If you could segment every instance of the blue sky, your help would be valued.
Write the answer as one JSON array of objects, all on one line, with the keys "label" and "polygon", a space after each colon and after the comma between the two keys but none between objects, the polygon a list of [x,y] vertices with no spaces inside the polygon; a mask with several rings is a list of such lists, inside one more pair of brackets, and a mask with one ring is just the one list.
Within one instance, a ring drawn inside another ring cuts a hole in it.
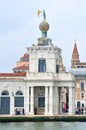
[{"label": "blue sky", "polygon": [[37,41],[37,38],[41,36],[41,33],[39,29],[39,24],[42,20],[42,17],[38,18],[37,15],[37,10],[43,10],[43,8],[46,12],[47,18],[48,23],[50,24],[50,28],[48,32],[48,37],[52,39],[53,43],[62,49],[62,52],[63,62],[67,69],[68,68],[70,67],[71,59],[71,55],[72,53],[75,40],[76,38],[76,41],[78,48],[80,56],[80,60],[85,62],[86,60],[85,54],[86,54],[85,49],[86,51],[86,4],[86,0],[0,0],[0,72],[11,72],[13,67],[15,67],[16,63],[23,54],[28,50],[25,48],[31,46],[34,42],[36,45]]}]

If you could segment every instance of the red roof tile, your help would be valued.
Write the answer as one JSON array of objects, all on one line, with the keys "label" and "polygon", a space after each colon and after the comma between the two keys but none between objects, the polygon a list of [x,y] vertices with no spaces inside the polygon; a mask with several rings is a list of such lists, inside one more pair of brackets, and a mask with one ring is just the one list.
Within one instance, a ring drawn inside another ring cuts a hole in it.
[{"label": "red roof tile", "polygon": [[21,77],[26,76],[26,72],[21,72],[19,73],[0,73],[0,77],[16,77],[14,76],[18,77]]},{"label": "red roof tile", "polygon": [[78,51],[76,43],[75,43],[73,51],[73,55],[76,54],[78,55]]},{"label": "red roof tile", "polygon": [[21,58],[22,59],[24,59],[29,58],[29,54],[25,53]]},{"label": "red roof tile", "polygon": [[19,66],[12,69],[14,70],[28,70],[29,68],[29,66],[27,66],[23,65],[25,66]]},{"label": "red roof tile", "polygon": [[76,43],[74,45],[73,53],[72,54],[72,58],[76,60],[79,60],[79,55]]}]

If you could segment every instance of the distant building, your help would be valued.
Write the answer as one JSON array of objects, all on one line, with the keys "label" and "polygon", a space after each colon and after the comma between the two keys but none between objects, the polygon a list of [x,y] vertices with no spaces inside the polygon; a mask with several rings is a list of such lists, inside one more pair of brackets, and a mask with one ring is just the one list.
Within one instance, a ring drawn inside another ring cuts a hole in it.
[{"label": "distant building", "polygon": [[24,57],[21,57],[19,61],[16,63],[16,67],[12,69],[14,73],[19,72],[17,73],[21,72],[25,72],[29,70],[29,56],[26,52],[23,56]]},{"label": "distant building", "polygon": [[70,72],[75,75],[76,85],[76,100],[75,98],[76,104],[76,109],[84,109],[86,112],[86,62],[80,62],[78,50],[76,43],[75,43],[72,55],[71,64],[71,68]]}]

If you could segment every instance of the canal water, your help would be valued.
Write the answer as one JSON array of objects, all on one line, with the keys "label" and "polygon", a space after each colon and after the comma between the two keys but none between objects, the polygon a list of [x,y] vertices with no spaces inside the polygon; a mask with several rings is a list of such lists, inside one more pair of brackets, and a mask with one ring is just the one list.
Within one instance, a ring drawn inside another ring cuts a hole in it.
[{"label": "canal water", "polygon": [[86,130],[86,123],[84,122],[28,122],[18,123],[12,122],[14,123],[0,123],[0,130]]}]

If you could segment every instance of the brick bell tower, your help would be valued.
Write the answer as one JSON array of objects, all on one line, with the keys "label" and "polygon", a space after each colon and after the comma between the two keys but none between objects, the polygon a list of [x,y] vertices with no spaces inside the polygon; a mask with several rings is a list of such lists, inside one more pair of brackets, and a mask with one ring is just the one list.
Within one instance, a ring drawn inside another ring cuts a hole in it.
[{"label": "brick bell tower", "polygon": [[79,55],[76,43],[75,41],[73,52],[72,55],[71,64],[71,68],[72,68],[80,62]]}]

